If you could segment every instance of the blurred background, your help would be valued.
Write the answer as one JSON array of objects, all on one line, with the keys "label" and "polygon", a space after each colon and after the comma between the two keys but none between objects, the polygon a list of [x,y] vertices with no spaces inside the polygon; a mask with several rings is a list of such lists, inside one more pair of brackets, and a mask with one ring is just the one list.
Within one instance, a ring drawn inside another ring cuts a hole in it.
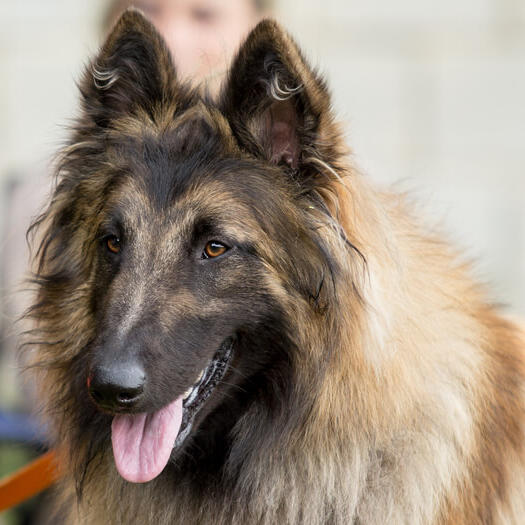
[{"label": "blurred background", "polygon": [[[292,32],[310,60],[326,76],[333,92],[335,109],[343,122],[359,168],[375,183],[411,193],[427,223],[442,230],[474,263],[477,276],[488,283],[493,298],[510,315],[525,318],[525,2],[521,0],[309,0],[147,0],[137,3],[167,37],[181,72],[204,83],[215,93],[237,43],[262,15],[272,14]],[[18,373],[14,350],[17,340],[13,322],[26,305],[23,293],[16,291],[24,272],[27,256],[24,233],[32,216],[36,215],[51,183],[50,161],[67,134],[66,128],[79,108],[75,83],[89,57],[95,53],[108,27],[127,2],[103,0],[0,0],[0,477],[40,450],[22,435],[8,436],[13,429],[12,412],[28,412],[28,403]],[[0,515],[0,525],[39,522],[28,506]]]}]

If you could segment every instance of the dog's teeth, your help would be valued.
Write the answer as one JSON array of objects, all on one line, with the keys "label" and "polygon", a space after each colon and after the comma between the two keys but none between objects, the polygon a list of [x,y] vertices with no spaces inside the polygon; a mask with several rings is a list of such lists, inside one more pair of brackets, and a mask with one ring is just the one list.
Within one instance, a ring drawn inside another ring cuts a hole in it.
[{"label": "dog's teeth", "polygon": [[183,399],[186,400],[191,394],[194,388],[196,388],[196,385],[201,381],[204,376],[204,374],[205,370],[202,370],[199,375],[194,385],[188,388],[184,395]]}]

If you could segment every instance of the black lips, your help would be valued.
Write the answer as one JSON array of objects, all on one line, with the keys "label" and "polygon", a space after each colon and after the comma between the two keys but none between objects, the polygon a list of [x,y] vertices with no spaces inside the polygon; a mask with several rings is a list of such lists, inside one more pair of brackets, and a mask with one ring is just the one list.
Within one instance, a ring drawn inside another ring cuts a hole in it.
[{"label": "black lips", "polygon": [[222,379],[226,372],[233,353],[233,339],[227,339],[215,354],[201,379],[188,397],[183,403],[183,416],[180,430],[173,448],[180,446],[184,441],[191,431],[192,425],[195,417],[218,384]]}]

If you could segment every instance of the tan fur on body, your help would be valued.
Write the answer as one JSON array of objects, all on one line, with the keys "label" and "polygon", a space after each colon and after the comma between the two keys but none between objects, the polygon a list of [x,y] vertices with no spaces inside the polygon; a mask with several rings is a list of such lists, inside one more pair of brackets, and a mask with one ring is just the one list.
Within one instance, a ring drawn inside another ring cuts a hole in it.
[{"label": "tan fur on body", "polygon": [[[336,224],[313,205],[295,220],[316,223],[341,271],[334,292],[320,290],[319,302],[331,302],[322,312],[311,308],[303,297],[290,292],[278,246],[259,231],[262,258],[267,262],[266,284],[286,313],[288,325],[296,328],[295,395],[307,397],[310,409],[296,418],[287,412],[277,413],[271,433],[257,411],[246,410],[232,430],[232,454],[224,466],[224,484],[196,497],[191,485],[172,480],[167,471],[145,485],[128,484],[116,472],[110,448],[88,464],[81,501],[75,503],[75,457],[82,457],[85,451],[72,450],[68,437],[75,400],[60,398],[60,387],[70,380],[71,367],[55,366],[65,355],[78,353],[94,335],[93,320],[84,313],[95,274],[87,275],[75,293],[59,304],[41,295],[48,305],[35,311],[46,339],[60,343],[39,349],[36,360],[44,363],[41,378],[44,399],[61,399],[60,414],[47,407],[53,418],[56,439],[71,470],[63,484],[62,499],[70,509],[66,522],[82,524],[122,523],[307,524],[520,524],[525,518],[524,382],[525,374],[523,333],[488,306],[485,291],[470,279],[468,269],[448,245],[423,230],[400,196],[375,191],[352,167],[328,109],[328,102],[290,39],[275,24],[265,21],[256,31],[277,34],[313,111],[319,117],[316,150],[303,155],[303,163],[326,180],[318,189]],[[135,115],[114,125],[112,133],[142,136],[144,125],[152,134],[172,125],[174,129],[200,114],[224,135],[224,151],[234,156],[240,155],[228,124],[221,115],[195,105],[174,120],[164,111],[152,124]],[[285,104],[298,86],[275,84],[270,89],[276,104]],[[338,230],[337,223],[364,258],[349,255]],[[255,137],[265,125],[265,119],[246,123]],[[71,262],[91,249],[76,247],[72,238]],[[190,296],[172,308],[197,309]],[[46,220],[48,224],[62,203],[58,194]],[[91,179],[87,194],[101,194]],[[83,230],[96,230],[98,225],[86,223]],[[214,194],[220,196],[224,188],[219,184]],[[243,451],[246,442],[259,445]]]}]

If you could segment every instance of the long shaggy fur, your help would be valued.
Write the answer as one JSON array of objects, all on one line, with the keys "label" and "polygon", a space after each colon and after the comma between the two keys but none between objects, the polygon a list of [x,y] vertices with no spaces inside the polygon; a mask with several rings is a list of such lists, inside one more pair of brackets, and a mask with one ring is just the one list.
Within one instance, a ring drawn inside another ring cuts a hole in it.
[{"label": "long shaggy fur", "polygon": [[[377,192],[355,171],[332,114],[326,85],[305,61],[293,40],[273,21],[262,21],[239,51],[219,104],[212,103],[178,82],[166,47],[153,27],[136,11],[125,13],[81,82],[82,115],[59,162],[57,186],[47,211],[35,225],[41,239],[36,277],[37,297],[29,315],[36,321],[28,340],[42,398],[65,473],[58,500],[67,523],[362,524],[519,524],[525,517],[524,385],[523,335],[488,304],[484,290],[469,277],[470,271],[447,244],[424,230],[400,196]],[[190,441],[157,478],[146,484],[127,483],[115,470],[110,440],[111,416],[98,410],[87,394],[86,377],[101,340],[115,334],[140,336],[168,402],[187,388],[183,344],[204,361],[224,336],[235,336],[235,362]],[[224,226],[238,250],[201,278],[184,254],[196,243],[190,235],[202,214]],[[129,264],[116,269],[101,256],[100,237],[116,208],[131,233]]]}]

